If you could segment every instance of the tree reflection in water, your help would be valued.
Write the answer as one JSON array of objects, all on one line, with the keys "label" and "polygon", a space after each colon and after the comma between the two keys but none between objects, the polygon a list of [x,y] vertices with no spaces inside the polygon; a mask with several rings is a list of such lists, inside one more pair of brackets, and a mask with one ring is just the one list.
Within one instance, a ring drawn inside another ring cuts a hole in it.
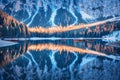
[{"label": "tree reflection in water", "polygon": [[[112,80],[119,80],[120,73],[119,65],[120,67],[119,49],[117,48],[108,46],[103,43],[102,45],[101,42],[78,42],[73,41],[70,44],[63,41],[61,42],[58,43],[60,44],[56,44],[57,42],[49,42],[45,44],[44,42],[32,42],[26,43],[26,42],[12,46],[11,46],[0,48],[1,58],[0,63],[1,68],[0,69],[0,80],[13,79],[11,80],[22,79],[37,79],[44,80],[42,79],[49,80],[47,79],[54,80],[68,79],[75,80],[89,80],[93,79],[98,80],[107,80],[105,79]],[[111,56],[112,54],[112,58]]]}]

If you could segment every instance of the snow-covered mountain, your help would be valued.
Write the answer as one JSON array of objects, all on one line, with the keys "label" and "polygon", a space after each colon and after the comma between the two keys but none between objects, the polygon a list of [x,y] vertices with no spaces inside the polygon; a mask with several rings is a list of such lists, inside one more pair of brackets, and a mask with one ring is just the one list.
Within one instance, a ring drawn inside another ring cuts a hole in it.
[{"label": "snow-covered mountain", "polygon": [[[34,27],[38,26],[45,27],[57,26],[62,25],[62,26],[71,25],[77,25],[83,23],[88,23],[97,22],[97,21],[106,19],[118,16],[120,16],[120,1],[118,0],[108,0],[110,1],[104,0],[0,0],[0,9],[10,15],[14,18],[16,18],[20,23],[24,23],[26,25],[30,27]],[[120,30],[119,25],[119,23],[112,22],[102,25],[96,26],[92,28],[87,28],[79,30],[71,31],[66,33],[62,33],[50,35],[41,34],[37,33],[33,33],[32,36],[37,37],[45,37],[43,36],[52,37],[73,37],[101,37],[105,35],[107,35],[116,30]],[[0,33],[4,34],[3,32]],[[23,30],[22,30],[20,31],[25,31]],[[16,36],[19,37],[19,35]],[[2,24],[1,25],[3,28]],[[66,34],[71,34],[69,35]],[[15,31],[17,31],[16,29]],[[6,33],[5,35],[7,35]]]},{"label": "snow-covered mountain", "polygon": [[87,23],[92,22],[97,20],[95,19],[102,19],[110,17],[120,16],[120,1],[118,0],[83,0],[0,0],[0,9],[1,9],[9,14],[21,22],[23,22],[28,25],[32,27],[35,26],[42,26],[46,27],[49,26],[64,25],[62,26],[69,25],[75,25],[81,23]]}]

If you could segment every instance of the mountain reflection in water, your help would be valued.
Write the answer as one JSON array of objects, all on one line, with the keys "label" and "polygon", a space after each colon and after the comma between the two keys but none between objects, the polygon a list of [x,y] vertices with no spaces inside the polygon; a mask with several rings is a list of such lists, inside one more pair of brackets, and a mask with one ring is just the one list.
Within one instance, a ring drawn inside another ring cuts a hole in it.
[{"label": "mountain reflection in water", "polygon": [[70,80],[68,79],[75,80],[89,80],[93,79],[98,80],[119,80],[120,74],[120,67],[119,69],[120,63],[120,48],[118,47],[108,45],[100,40],[59,40],[51,41],[46,40],[42,41],[36,41],[18,42],[20,43],[12,46],[2,47],[0,49],[0,80],[8,80],[6,79],[14,80],[18,79],[33,80],[31,79],[38,80],[64,80]]}]

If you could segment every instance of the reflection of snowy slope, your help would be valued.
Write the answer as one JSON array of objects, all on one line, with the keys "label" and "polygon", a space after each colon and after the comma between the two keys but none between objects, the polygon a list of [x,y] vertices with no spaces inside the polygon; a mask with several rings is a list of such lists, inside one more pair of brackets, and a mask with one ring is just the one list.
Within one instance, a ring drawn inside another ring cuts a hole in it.
[{"label": "reflection of snowy slope", "polygon": [[109,34],[102,37],[103,39],[103,41],[110,42],[115,42],[120,41],[120,31],[115,31],[111,34]]},{"label": "reflection of snowy slope", "polygon": [[89,55],[85,55],[82,59],[82,62],[80,64],[79,69],[82,69],[83,66],[92,61],[96,59],[96,57],[94,56]]},{"label": "reflection of snowy slope", "polygon": [[[54,51],[53,50],[51,54],[39,54],[42,52],[31,52],[33,51],[29,52],[23,56],[22,56],[17,59],[16,59],[7,65],[3,66],[5,67],[0,68],[0,80],[6,80],[10,79],[14,80],[18,79],[18,80],[22,79],[22,80],[26,79],[24,80],[49,80],[47,79],[54,80],[63,80],[61,79],[68,80],[66,79],[73,80],[109,80],[119,80],[119,78],[120,72],[119,74],[120,68],[119,69],[120,64],[120,60],[116,61],[105,58],[106,59],[102,58],[88,55],[83,57],[82,58],[82,62],[80,61],[81,57],[77,57],[81,55],[74,52],[72,53],[75,55],[67,54],[62,55],[61,53],[59,56],[59,52]],[[79,69],[80,64],[84,64],[82,65],[84,66]],[[62,62],[64,63],[60,64],[61,66],[57,65]],[[59,57],[59,60],[56,59]],[[67,63],[70,62],[71,62],[71,64]],[[53,55],[57,54],[56,55],[56,56]],[[51,61],[52,59],[52,63]]]}]

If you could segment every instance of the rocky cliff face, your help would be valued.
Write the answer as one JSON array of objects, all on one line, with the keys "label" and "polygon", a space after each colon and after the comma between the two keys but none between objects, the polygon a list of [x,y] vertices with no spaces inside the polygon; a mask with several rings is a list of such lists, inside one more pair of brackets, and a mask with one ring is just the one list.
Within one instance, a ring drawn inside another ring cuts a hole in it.
[{"label": "rocky cliff face", "polygon": [[35,26],[43,26],[45,27],[50,26],[54,26],[62,24],[63,26],[70,25],[75,25],[81,23],[87,23],[95,21],[99,19],[103,19],[116,16],[120,16],[120,0],[2,0],[0,3],[0,7],[1,9],[9,14],[21,22],[23,22],[28,25],[32,27]]},{"label": "rocky cliff face", "polygon": [[83,11],[96,18],[101,18],[105,17],[104,18],[111,17],[114,16],[112,17],[116,16],[120,16],[119,12],[120,14],[120,0],[81,0],[81,8]]},{"label": "rocky cliff face", "polygon": [[2,11],[0,9],[0,37],[11,37],[9,38],[16,37],[27,37],[29,34],[27,30],[27,26],[26,26],[15,19],[8,15]]}]

